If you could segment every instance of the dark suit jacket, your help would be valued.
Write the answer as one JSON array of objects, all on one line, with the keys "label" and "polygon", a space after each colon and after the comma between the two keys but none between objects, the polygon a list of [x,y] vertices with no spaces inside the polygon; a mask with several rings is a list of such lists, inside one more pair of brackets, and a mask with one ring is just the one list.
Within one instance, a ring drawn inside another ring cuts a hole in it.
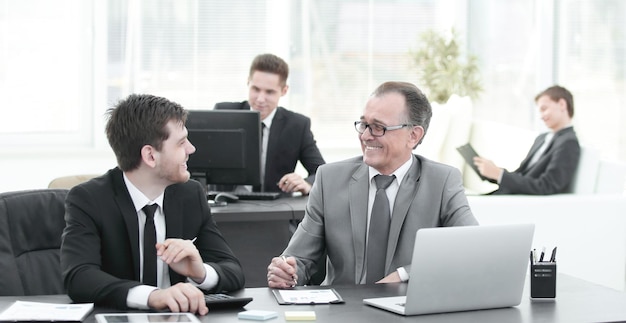
[{"label": "dark suit jacket", "polygon": [[[66,200],[66,226],[63,233],[61,251],[61,266],[68,295],[76,302],[94,302],[99,305],[110,306],[125,310],[128,289],[140,285],[139,241],[137,214],[123,178],[121,169],[115,168],[100,176],[71,189]],[[168,186],[164,193],[163,207],[166,218],[166,238],[197,239],[195,243],[204,261],[216,270],[219,277],[218,285],[212,291],[216,292],[238,290],[244,287],[244,277],[241,265],[218,230],[210,212],[204,191],[201,185],[194,181]],[[186,281],[186,278],[169,269],[171,285]]]},{"label": "dark suit jacket", "polygon": [[580,153],[580,146],[575,132],[573,127],[567,127],[558,131],[545,151],[535,164],[529,167],[529,162],[534,154],[542,145],[547,133],[542,134],[537,137],[526,157],[521,163],[519,168],[513,172],[504,171],[502,179],[498,189],[492,194],[517,194],[544,195],[561,193],[565,193],[569,191],[572,180],[579,163]]},{"label": "dark suit jacket", "polygon": [[[264,191],[280,191],[277,184],[281,177],[294,171],[299,160],[308,173],[308,177],[304,179],[311,184],[313,184],[317,168],[325,162],[317,146],[313,135],[310,128],[311,123],[309,118],[303,115],[288,110],[282,107],[277,107],[276,113],[272,122],[268,141],[264,182]],[[239,110],[250,110],[250,106],[247,101],[242,102],[223,102],[215,105],[216,110],[224,109]]]}]

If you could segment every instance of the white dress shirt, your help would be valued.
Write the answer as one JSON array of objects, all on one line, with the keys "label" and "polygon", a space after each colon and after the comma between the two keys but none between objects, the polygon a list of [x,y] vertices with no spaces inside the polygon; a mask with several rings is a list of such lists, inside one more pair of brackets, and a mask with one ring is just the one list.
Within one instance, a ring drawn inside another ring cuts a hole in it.
[{"label": "white dress shirt", "polygon": [[[140,277],[143,281],[143,234],[146,216],[142,209],[146,204],[157,204],[158,207],[154,215],[154,220],[157,243],[164,243],[166,234],[165,216],[163,210],[163,203],[164,193],[152,201],[145,196],[128,178],[124,172],[123,177],[136,211],[138,223],[139,231]],[[133,308],[148,309],[148,299],[151,292],[157,289],[163,289],[171,287],[168,265],[157,256],[157,286],[140,285],[130,289],[127,296],[127,306]],[[207,290],[217,285],[219,278],[215,269],[208,265],[204,264],[206,275],[205,280],[199,284],[188,278],[187,281],[199,288]]]},{"label": "white dress shirt", "polygon": [[[389,202],[389,208],[391,211],[391,215],[393,218],[393,209],[395,204],[395,200],[401,183],[411,166],[414,158],[412,157],[391,174],[388,175],[395,175],[395,179],[385,191]],[[377,187],[374,178],[377,175],[382,174],[372,167],[369,167],[369,183],[370,181],[368,200],[368,228],[371,217],[371,213],[377,189]],[[397,270],[402,281],[407,281],[409,278],[408,272],[402,267],[398,267]],[[361,278],[361,284],[365,283],[367,273]],[[367,259],[365,259],[365,263],[367,263]],[[369,232],[369,229],[366,231]]]}]

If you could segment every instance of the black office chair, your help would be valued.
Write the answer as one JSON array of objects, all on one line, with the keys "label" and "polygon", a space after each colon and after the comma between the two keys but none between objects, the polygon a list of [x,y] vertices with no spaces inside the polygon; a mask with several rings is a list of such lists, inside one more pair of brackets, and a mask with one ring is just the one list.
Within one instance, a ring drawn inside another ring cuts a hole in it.
[{"label": "black office chair", "polygon": [[63,285],[59,256],[62,232],[65,226],[64,215],[64,203],[68,190],[64,189],[41,189],[0,193],[0,296],[45,295],[65,293]]}]

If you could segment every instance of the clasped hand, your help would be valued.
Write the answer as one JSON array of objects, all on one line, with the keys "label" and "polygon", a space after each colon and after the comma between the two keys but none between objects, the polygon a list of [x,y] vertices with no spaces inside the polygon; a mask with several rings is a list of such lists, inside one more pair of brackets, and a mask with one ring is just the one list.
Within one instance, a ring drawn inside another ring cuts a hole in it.
[{"label": "clasped hand", "polygon": [[502,171],[502,169],[496,165],[493,161],[480,157],[474,157],[473,160],[474,164],[477,168],[482,176],[490,179],[497,180],[499,179]]},{"label": "clasped hand", "polygon": [[296,261],[294,257],[274,257],[268,267],[268,272],[267,276],[268,282],[268,287],[273,288],[278,288],[282,289],[295,287],[297,284],[297,265]]},{"label": "clasped hand", "polygon": [[190,278],[200,284],[204,279],[206,274],[202,259],[197,249],[191,240],[175,239],[167,239],[162,243],[157,243],[156,248],[157,256],[171,268],[176,272],[182,275]]},{"label": "clasped hand", "polygon": [[[191,240],[175,239],[168,239],[161,243],[157,243],[156,248],[157,256],[171,268],[176,272],[193,280],[198,283],[204,281],[206,274],[203,262],[199,252]],[[209,312],[204,299],[204,294],[201,290],[189,283],[179,283],[168,288],[155,290],[149,295],[148,302],[148,306],[154,309],[161,310],[168,309],[173,312],[189,312],[204,315]]]},{"label": "clasped hand", "polygon": [[308,195],[311,189],[311,185],[303,178],[299,175],[295,173],[290,173],[285,175],[281,178],[277,184],[282,191],[286,193],[299,192],[304,195]]}]

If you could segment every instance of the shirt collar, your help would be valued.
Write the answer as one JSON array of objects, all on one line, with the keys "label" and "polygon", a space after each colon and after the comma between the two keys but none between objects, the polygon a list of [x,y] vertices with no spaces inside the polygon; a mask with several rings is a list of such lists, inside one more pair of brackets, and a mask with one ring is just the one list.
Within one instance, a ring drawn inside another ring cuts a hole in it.
[{"label": "shirt collar", "polygon": [[556,133],[560,133],[565,130],[569,128],[572,128],[573,127],[573,123],[572,125],[571,123],[567,125],[560,129],[556,131],[549,131],[549,133],[556,134]]},{"label": "shirt collar", "polygon": [[[395,175],[398,183],[399,186],[404,177],[410,168],[413,162],[413,157],[409,158],[409,159],[391,174],[389,175]],[[369,177],[370,183],[374,176],[381,174],[379,171],[374,168],[370,166],[368,166],[369,172]]]},{"label": "shirt collar", "polygon": [[159,205],[162,210],[163,204],[164,193],[160,194],[153,202],[148,198],[134,185],[126,175],[126,173],[123,173],[123,178],[135,208],[136,212],[142,209],[146,204],[152,204],[157,203],[155,204]]},{"label": "shirt collar", "polygon": [[270,129],[271,127],[272,122],[278,108],[278,107],[274,109],[265,119],[261,120],[262,123],[264,123],[266,128]]}]

